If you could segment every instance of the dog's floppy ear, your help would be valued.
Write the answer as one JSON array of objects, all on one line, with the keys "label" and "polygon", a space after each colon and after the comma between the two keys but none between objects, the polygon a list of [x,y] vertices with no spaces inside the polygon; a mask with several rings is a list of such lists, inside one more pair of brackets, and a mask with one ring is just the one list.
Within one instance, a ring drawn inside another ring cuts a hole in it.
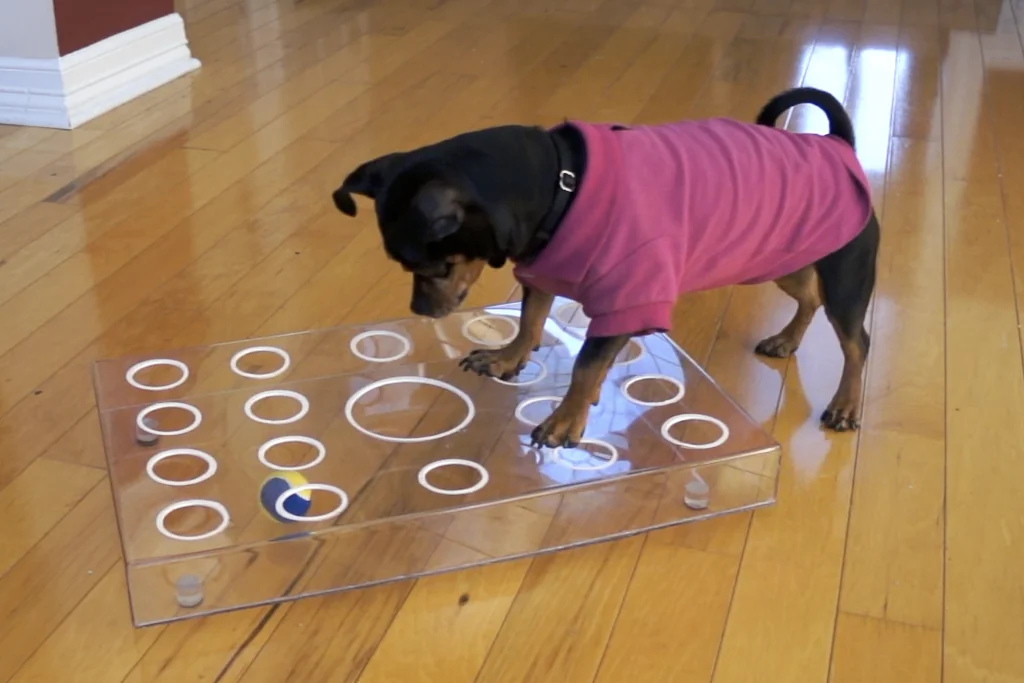
[{"label": "dog's floppy ear", "polygon": [[446,183],[436,182],[431,182],[426,184],[417,192],[413,201],[415,207],[426,219],[429,227],[428,232],[424,237],[426,242],[437,242],[457,232],[461,227],[465,218],[465,209],[466,199],[464,194],[457,188]]},{"label": "dog's floppy ear", "polygon": [[357,213],[357,207],[351,194],[359,194],[375,200],[379,191],[386,181],[387,171],[400,154],[390,154],[364,163],[351,172],[334,192],[332,196],[335,206],[342,213],[353,218]]}]

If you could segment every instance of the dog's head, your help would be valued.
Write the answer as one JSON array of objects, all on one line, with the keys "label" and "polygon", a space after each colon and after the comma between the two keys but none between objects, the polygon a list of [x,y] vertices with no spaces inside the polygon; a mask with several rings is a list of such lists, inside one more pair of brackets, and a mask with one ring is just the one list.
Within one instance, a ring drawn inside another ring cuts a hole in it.
[{"label": "dog's head", "polygon": [[508,236],[515,232],[515,221],[507,209],[481,199],[474,182],[455,164],[443,162],[432,156],[412,153],[395,153],[367,162],[351,172],[332,196],[339,211],[349,216],[357,214],[353,193],[374,199],[378,224],[387,254],[413,276],[411,310],[418,315],[440,318],[452,313],[464,300],[486,265],[498,268],[504,265],[509,247]]}]

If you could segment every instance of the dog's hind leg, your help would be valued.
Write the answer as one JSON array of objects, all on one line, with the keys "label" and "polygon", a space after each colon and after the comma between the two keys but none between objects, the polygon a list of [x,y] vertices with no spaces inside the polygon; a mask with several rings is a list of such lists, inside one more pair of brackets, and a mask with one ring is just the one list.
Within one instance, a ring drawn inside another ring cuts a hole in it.
[{"label": "dog's hind leg", "polygon": [[863,324],[875,284],[876,260],[881,231],[876,217],[872,215],[864,230],[852,241],[836,252],[815,263],[822,286],[823,302],[828,318],[837,334],[844,357],[844,365],[839,385],[835,395],[821,417],[823,425],[838,431],[859,429],[864,370],[871,340]]},{"label": "dog's hind leg", "polygon": [[766,356],[784,358],[796,351],[817,310],[822,304],[822,295],[818,273],[813,265],[808,266],[775,281],[782,290],[796,300],[798,307],[793,319],[777,334],[762,340],[755,348],[756,353]]}]

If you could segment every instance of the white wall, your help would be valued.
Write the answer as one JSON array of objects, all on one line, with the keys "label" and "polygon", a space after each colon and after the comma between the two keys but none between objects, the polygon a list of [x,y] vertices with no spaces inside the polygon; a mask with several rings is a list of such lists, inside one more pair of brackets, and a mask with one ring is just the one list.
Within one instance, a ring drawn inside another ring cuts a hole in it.
[{"label": "white wall", "polygon": [[41,59],[57,58],[59,54],[52,0],[0,0],[0,58]]}]

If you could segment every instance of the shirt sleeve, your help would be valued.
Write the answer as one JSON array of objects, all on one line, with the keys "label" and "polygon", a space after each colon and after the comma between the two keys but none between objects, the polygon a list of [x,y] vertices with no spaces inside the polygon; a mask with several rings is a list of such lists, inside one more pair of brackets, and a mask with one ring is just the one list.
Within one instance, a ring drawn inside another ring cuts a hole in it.
[{"label": "shirt sleeve", "polygon": [[673,311],[678,295],[678,279],[674,245],[668,240],[661,238],[650,242],[629,254],[585,288],[585,294],[581,297],[584,311],[591,319],[587,337],[603,337],[623,335],[636,335],[669,331]]}]

